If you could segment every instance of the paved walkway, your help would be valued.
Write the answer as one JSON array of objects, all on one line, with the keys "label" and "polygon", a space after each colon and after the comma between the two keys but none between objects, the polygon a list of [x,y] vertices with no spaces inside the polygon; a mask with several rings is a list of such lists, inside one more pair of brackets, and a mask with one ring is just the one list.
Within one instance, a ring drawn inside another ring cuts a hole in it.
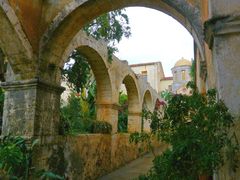
[{"label": "paved walkway", "polygon": [[137,159],[122,167],[121,168],[114,171],[109,174],[98,179],[99,180],[130,180],[138,178],[138,176],[142,174],[146,174],[153,164],[152,163],[152,159],[153,161],[154,157],[151,152]]}]

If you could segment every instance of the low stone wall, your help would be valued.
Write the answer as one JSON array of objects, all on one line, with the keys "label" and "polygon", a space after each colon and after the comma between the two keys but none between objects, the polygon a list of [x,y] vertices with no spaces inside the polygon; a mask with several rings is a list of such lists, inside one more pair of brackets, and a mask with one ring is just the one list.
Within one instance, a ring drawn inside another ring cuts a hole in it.
[{"label": "low stone wall", "polygon": [[41,144],[35,153],[34,163],[37,168],[44,168],[65,176],[66,178],[75,180],[84,179],[89,179],[87,180],[95,179],[112,171],[139,157],[147,151],[146,145],[136,145],[129,142],[129,134],[125,133],[121,133],[112,135],[98,134],[84,134],[76,136],[60,136],[49,138],[41,139]]},{"label": "low stone wall", "polygon": [[73,136],[67,136],[66,142],[64,150],[64,154],[65,160],[67,164],[65,173],[68,178],[73,179],[94,179],[99,176],[108,172],[109,172],[111,159],[111,135],[91,134],[86,135],[80,135],[75,137]]}]

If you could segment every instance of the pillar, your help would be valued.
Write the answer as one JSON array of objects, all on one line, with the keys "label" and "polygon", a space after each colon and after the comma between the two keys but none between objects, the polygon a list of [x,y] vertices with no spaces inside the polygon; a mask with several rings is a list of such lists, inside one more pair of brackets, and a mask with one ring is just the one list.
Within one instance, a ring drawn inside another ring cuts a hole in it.
[{"label": "pillar", "polygon": [[64,88],[59,86],[47,83],[38,79],[32,79],[30,80],[24,80],[8,82],[1,83],[2,88],[5,90],[4,111],[3,114],[3,130],[2,134],[5,135],[11,134],[14,135],[19,135],[27,137],[38,136],[50,136],[57,135],[59,131],[59,118],[60,98],[60,94],[63,92]]},{"label": "pillar", "polygon": [[129,111],[128,114],[128,132],[130,133],[137,132],[141,132],[142,113],[140,112],[135,112]]},{"label": "pillar", "polygon": [[[235,131],[237,132],[238,139],[240,139],[240,127],[239,123],[240,111],[240,58],[240,15],[236,16],[232,15],[233,16],[229,16],[214,18],[205,23],[205,28],[206,32],[205,36],[210,48],[212,51],[212,56],[217,78],[216,84],[218,92],[219,98],[223,100],[231,112],[236,118],[239,121],[236,121]],[[240,176],[240,170],[239,168],[235,174],[227,165],[219,171],[218,175],[219,179],[238,179]],[[225,1],[229,4],[230,2]]]},{"label": "pillar", "polygon": [[112,133],[117,133],[118,127],[118,106],[117,104],[105,103],[98,103],[96,104],[97,108],[97,120],[101,121],[105,121],[111,124],[112,126]]},{"label": "pillar", "polygon": [[151,132],[151,126],[150,128],[151,122],[150,124],[151,120],[152,119],[146,119],[148,120],[144,120],[143,127],[143,131],[149,133]]}]

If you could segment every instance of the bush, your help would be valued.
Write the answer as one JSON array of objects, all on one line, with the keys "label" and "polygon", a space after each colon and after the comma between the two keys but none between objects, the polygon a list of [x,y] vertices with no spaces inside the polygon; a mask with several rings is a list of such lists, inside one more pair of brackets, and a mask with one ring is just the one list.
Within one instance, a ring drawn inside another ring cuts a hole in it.
[{"label": "bush", "polygon": [[[199,94],[193,86],[194,93],[190,96],[182,95],[181,94],[175,95],[170,98],[162,116],[157,116],[153,114],[153,120],[151,126],[153,130],[151,134],[154,134],[162,141],[170,145],[170,148],[161,155],[154,159],[154,166],[150,172],[145,177],[149,179],[178,180],[178,179],[191,180],[195,180],[201,175],[208,175],[210,176],[224,164],[225,156],[230,160],[232,167],[231,167],[234,171],[238,166],[237,154],[239,151],[239,145],[235,134],[231,129],[234,125],[234,119],[229,112],[227,108],[221,100],[217,100],[215,90],[209,90],[206,96]],[[144,175],[140,178],[144,179]]]},{"label": "bush", "polygon": [[112,125],[107,122],[103,121],[93,121],[93,122],[90,128],[91,133],[100,133],[107,134],[111,134],[112,130]]},{"label": "bush", "polygon": [[31,163],[32,149],[35,144],[35,142],[33,142],[31,146],[27,146],[26,142],[23,138],[19,137],[15,137],[7,136],[1,140],[0,147],[0,166],[1,172],[0,177],[7,177],[11,179],[22,178],[27,179],[29,175],[29,167]]},{"label": "bush", "polygon": [[17,179],[21,180],[21,179],[25,180],[35,177],[38,179],[43,179],[41,180],[50,179],[64,179],[58,175],[54,174],[53,172],[42,170],[36,171],[32,164],[32,160],[33,150],[36,145],[39,142],[36,139],[28,140],[21,137],[17,137],[11,136],[10,135],[2,138],[0,142],[0,179]]},{"label": "bush", "polygon": [[60,112],[60,126],[59,133],[63,135],[64,134],[73,134],[86,133],[90,133],[90,127],[91,127],[95,117],[95,113],[92,113],[88,103],[80,96],[78,96],[73,93],[69,96],[68,103],[66,106],[61,107]]}]

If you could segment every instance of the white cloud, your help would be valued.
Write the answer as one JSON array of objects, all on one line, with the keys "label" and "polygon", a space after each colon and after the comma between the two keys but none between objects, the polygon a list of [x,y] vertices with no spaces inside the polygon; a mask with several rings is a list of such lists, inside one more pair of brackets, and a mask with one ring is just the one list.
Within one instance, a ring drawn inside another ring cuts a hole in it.
[{"label": "white cloud", "polygon": [[117,47],[119,48],[119,52],[115,55],[124,60],[128,60],[129,64],[149,62],[158,61],[162,62],[166,77],[167,76],[171,76],[171,69],[174,65],[176,61],[182,57],[186,58],[190,60],[193,58],[193,38],[185,28],[179,23],[175,20],[169,16],[159,11],[147,8],[136,7],[127,8],[127,13],[130,21],[130,25],[132,30],[132,36],[128,39],[124,38]]}]

